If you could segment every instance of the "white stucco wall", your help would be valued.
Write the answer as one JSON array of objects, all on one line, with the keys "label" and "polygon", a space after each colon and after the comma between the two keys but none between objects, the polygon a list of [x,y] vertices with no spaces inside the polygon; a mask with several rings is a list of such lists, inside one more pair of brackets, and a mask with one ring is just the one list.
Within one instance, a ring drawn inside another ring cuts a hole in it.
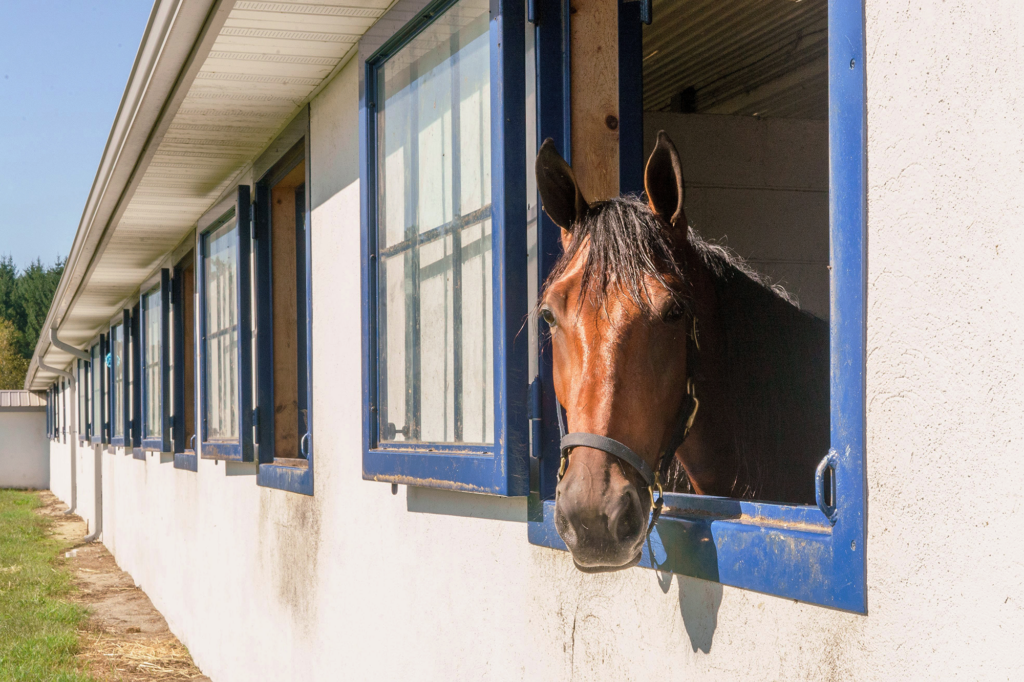
[{"label": "white stucco wall", "polygon": [[49,488],[53,494],[70,505],[72,497],[71,454],[71,444],[60,442],[49,442]]},{"label": "white stucco wall", "polygon": [[44,409],[0,409],[0,488],[21,488],[46,489],[49,485],[49,466],[46,412]]},{"label": "white stucco wall", "polygon": [[[104,541],[166,616],[201,668],[215,680],[648,680],[652,679],[769,680],[1016,678],[1024,667],[1017,640],[1024,629],[1024,537],[1014,520],[1023,499],[1014,466],[1024,441],[1022,370],[1024,363],[1024,231],[1024,151],[1021,62],[1024,58],[1024,17],[1016,0],[867,2],[869,162],[868,319],[868,616],[858,616],[642,569],[597,576],[578,573],[565,553],[528,545],[522,502],[399,488],[360,480],[360,332],[356,66],[348,65],[312,104],[315,497],[257,488],[251,468],[201,461],[198,473],[178,471],[152,454],[143,463],[123,454],[103,454]],[[90,493],[79,493],[79,508],[89,510]],[[80,481],[94,451],[84,450]]]}]

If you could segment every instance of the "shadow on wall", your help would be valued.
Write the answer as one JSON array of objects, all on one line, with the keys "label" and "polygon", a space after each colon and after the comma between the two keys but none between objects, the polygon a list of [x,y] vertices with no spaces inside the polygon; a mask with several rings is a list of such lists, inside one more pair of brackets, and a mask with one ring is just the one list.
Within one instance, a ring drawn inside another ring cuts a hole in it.
[{"label": "shadow on wall", "polygon": [[[678,600],[680,613],[694,653],[698,651],[705,653],[710,652],[717,627],[718,615],[722,600],[723,586],[719,583],[681,575],[677,575]],[[673,573],[656,571],[659,586],[666,595],[671,587]]]},{"label": "shadow on wall", "polygon": [[679,608],[694,654],[699,650],[705,653],[710,653],[715,632],[717,628],[718,614],[722,600],[723,590],[722,584],[684,576],[677,576]]}]

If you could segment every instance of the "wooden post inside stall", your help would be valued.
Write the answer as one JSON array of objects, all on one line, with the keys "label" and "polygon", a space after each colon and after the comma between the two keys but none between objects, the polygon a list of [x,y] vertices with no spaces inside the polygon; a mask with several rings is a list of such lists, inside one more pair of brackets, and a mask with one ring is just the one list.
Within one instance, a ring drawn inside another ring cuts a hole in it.
[{"label": "wooden post inside stall", "polygon": [[618,0],[570,0],[570,100],[572,167],[585,198],[590,202],[612,198],[620,194],[619,169],[619,75]]}]

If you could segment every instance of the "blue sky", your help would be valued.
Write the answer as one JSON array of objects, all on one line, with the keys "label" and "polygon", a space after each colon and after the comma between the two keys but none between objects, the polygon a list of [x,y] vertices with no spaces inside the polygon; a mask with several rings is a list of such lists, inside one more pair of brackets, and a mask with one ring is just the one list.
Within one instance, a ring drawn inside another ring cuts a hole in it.
[{"label": "blue sky", "polygon": [[11,255],[20,269],[39,257],[48,265],[69,252],[104,147],[152,7],[152,0],[105,0],[88,2],[80,0],[0,0],[0,186],[3,198],[0,214],[0,255]]}]

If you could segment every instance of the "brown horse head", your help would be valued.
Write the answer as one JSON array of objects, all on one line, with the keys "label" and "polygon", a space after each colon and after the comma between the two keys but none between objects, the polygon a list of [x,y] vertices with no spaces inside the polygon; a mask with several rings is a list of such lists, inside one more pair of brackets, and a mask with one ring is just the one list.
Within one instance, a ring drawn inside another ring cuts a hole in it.
[{"label": "brown horse head", "polygon": [[[680,161],[674,145],[662,131],[645,169],[646,202],[628,196],[590,204],[585,200],[569,165],[559,156],[550,140],[542,145],[535,167],[544,210],[561,229],[564,254],[546,283],[538,313],[550,328],[556,396],[566,411],[570,431],[605,436],[627,446],[655,470],[676,429],[687,380],[686,339],[692,323],[685,263],[690,259],[683,202],[684,190]],[[639,560],[654,493],[633,466],[598,448],[574,447],[556,491],[555,524],[579,568],[586,571],[615,570],[633,565]]]},{"label": "brown horse head", "polygon": [[[570,434],[562,476],[556,490],[555,525],[581,570],[593,572],[622,569],[638,562],[648,529],[653,490],[638,469],[658,470],[658,462],[678,462],[693,493],[813,504],[813,469],[829,447],[829,342],[827,322],[805,313],[781,290],[724,247],[704,241],[688,226],[684,212],[684,187],[679,155],[663,131],[644,171],[647,202],[628,196],[590,204],[584,197],[570,168],[547,140],[538,154],[536,172],[544,210],[562,230],[563,255],[548,278],[538,312],[550,329],[556,397],[566,411]],[[688,398],[691,385],[702,406],[694,421],[686,420],[697,404]],[[679,426],[688,421],[689,437],[680,446]],[[629,464],[634,455],[644,462]]]}]

